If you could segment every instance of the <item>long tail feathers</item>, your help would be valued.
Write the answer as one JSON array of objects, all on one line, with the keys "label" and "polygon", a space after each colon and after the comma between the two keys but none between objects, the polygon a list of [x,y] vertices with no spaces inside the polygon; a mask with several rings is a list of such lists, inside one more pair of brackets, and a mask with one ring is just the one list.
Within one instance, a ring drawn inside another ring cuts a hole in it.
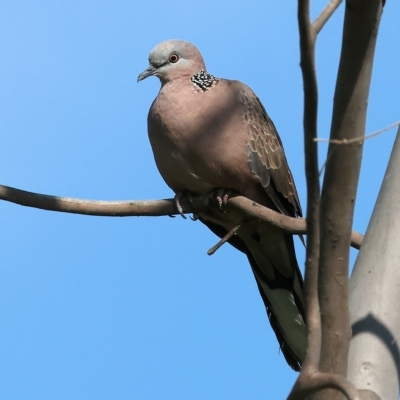
[{"label": "long tail feathers", "polygon": [[[269,320],[278,340],[281,350],[287,362],[295,371],[299,371],[305,356],[307,341],[307,332],[304,320],[304,310],[302,288],[303,283],[300,271],[296,260],[292,236],[281,232],[268,230],[263,233],[263,228],[257,228],[258,233],[251,229],[243,231],[230,239],[229,243],[242,252],[246,254],[253,271],[260,293],[265,305]],[[223,237],[227,231],[222,227],[209,221],[200,220],[218,236]]]}]

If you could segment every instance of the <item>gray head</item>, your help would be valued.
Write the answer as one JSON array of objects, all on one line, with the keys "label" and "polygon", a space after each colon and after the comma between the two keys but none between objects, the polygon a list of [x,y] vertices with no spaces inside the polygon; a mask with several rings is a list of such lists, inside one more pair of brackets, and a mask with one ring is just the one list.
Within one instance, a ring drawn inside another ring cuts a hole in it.
[{"label": "gray head", "polygon": [[158,77],[163,84],[181,77],[190,77],[202,70],[205,70],[205,66],[203,58],[198,49],[192,44],[188,42],[180,40],[168,40],[157,45],[149,54],[149,67],[138,76],[138,82],[150,76],[154,75]]}]

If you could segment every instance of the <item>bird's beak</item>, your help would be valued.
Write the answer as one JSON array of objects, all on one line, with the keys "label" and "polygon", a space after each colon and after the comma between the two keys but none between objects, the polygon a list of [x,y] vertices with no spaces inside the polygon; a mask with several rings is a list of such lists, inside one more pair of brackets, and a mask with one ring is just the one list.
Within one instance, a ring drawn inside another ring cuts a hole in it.
[{"label": "bird's beak", "polygon": [[141,73],[139,75],[137,79],[137,82],[141,81],[150,76],[154,75],[155,71],[156,73],[157,68],[150,64],[147,69],[146,69]]}]

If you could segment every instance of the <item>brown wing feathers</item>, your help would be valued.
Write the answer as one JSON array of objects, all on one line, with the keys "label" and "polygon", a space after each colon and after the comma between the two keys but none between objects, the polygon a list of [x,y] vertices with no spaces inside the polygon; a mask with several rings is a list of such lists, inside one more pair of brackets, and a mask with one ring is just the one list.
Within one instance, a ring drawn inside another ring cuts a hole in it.
[{"label": "brown wing feathers", "polygon": [[[287,215],[294,216],[302,216],[301,208],[293,178],[287,163],[281,140],[273,123],[259,99],[247,86],[243,93],[245,108],[245,119],[248,123],[249,138],[248,141],[250,164],[253,172],[261,178],[262,185],[277,204],[276,205],[281,212]],[[272,193],[272,188],[277,192],[276,194]],[[273,187],[267,189],[270,184]]]}]

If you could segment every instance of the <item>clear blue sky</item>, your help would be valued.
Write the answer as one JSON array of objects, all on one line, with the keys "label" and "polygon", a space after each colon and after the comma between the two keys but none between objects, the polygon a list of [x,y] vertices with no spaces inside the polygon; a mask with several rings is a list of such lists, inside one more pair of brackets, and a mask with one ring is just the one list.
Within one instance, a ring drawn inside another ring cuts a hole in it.
[{"label": "clear blue sky", "polygon": [[[5,400],[90,399],[102,400],[149,399],[284,399],[297,375],[287,366],[270,327],[251,272],[244,257],[226,244],[211,258],[205,253],[217,240],[202,224],[179,218],[103,218],[54,213],[0,202],[1,239],[0,318],[0,398]],[[302,95],[295,2],[225,1],[41,1],[13,1],[0,3],[0,183],[39,193],[93,199],[154,199],[171,197],[171,192],[157,173],[146,132],[147,111],[160,86],[156,77],[137,84],[136,77],[147,65],[148,52],[159,42],[173,37],[192,41],[201,49],[211,74],[244,81],[259,95],[280,133],[305,208],[305,188],[302,134]],[[367,134],[400,120],[399,1],[388,0],[378,41],[369,108]],[[364,233],[374,204],[395,135],[394,130],[366,142],[355,219],[355,228]],[[339,56],[343,6],[320,35],[317,52],[321,102],[319,124],[319,136],[328,137],[335,76]],[[325,1],[314,1],[313,15],[325,5]],[[298,245],[299,265],[304,264],[304,253]],[[321,164],[326,150],[325,143],[321,147]]]}]

